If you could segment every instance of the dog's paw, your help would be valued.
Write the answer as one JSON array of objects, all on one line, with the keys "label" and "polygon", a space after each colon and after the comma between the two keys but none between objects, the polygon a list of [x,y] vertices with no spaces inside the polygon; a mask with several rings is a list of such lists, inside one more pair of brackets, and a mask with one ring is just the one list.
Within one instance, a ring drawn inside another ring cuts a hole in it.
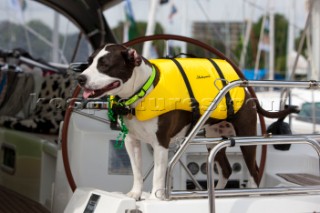
[{"label": "dog's paw", "polygon": [[141,192],[135,191],[131,191],[127,193],[127,196],[132,198],[136,200],[140,200],[141,194]]},{"label": "dog's paw", "polygon": [[251,176],[250,175],[249,180],[247,186],[249,188],[258,188],[258,186],[255,182],[253,177]]}]

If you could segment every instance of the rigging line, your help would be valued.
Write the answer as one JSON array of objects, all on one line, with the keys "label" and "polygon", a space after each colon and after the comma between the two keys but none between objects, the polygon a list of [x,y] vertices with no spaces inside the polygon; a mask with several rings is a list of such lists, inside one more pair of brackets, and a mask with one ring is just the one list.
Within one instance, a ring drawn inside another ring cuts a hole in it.
[{"label": "rigging line", "polygon": [[[266,6],[265,12],[263,16],[261,25],[259,37],[257,50],[257,54],[255,62],[254,71],[254,79],[256,80],[258,77],[258,71],[260,63],[261,52],[262,52],[261,48],[258,46],[261,44],[263,37],[265,25],[268,13],[268,9]],[[270,23],[269,26],[270,28]],[[268,36],[270,36],[269,34]]]},{"label": "rigging line", "polygon": [[[203,13],[205,17],[209,23],[211,22],[210,18],[202,4],[198,0],[196,1],[199,7]],[[225,48],[226,49],[227,49],[227,45],[225,44],[224,39],[217,30],[217,29],[213,27],[214,28],[212,28],[214,32],[217,36],[220,41]],[[239,60],[237,56],[232,52],[230,52],[231,57],[237,61]]]},{"label": "rigging line", "polygon": [[[28,32],[26,28],[26,24],[24,14],[22,10],[22,9],[19,11],[13,11],[18,9],[16,9],[11,7],[7,4],[5,5],[8,7],[7,10],[8,17],[14,17],[15,17],[16,21],[21,25],[24,32],[25,38],[25,39],[27,46],[28,51],[32,56],[32,49],[30,41],[30,38]],[[12,30],[11,25],[13,21],[9,18],[9,27],[12,34]],[[13,14],[15,15],[12,15]],[[12,39],[11,40],[12,42]]]},{"label": "rigging line", "polygon": [[[243,46],[241,52],[239,66],[240,69],[242,69],[244,68],[246,63],[245,63],[248,47],[250,37],[252,30],[252,22],[254,15],[254,11],[255,13],[254,7],[251,7],[251,14],[250,18],[247,19],[245,27],[244,37]],[[244,4],[245,2],[247,0],[244,0]]]},{"label": "rigging line", "polygon": [[[29,36],[29,33],[33,35],[46,44],[50,47],[53,47],[53,45],[50,41],[30,27],[26,23],[24,18],[23,16],[23,20],[20,21],[26,37],[27,45],[29,53],[32,55],[32,49]],[[9,17],[9,31],[11,31],[11,35],[13,34],[12,28],[11,24],[15,22],[10,18],[15,16],[11,14],[11,9],[8,4],[4,5],[8,8],[7,9],[5,9],[7,14],[8,14],[7,17]],[[59,51],[58,51],[61,56],[61,58],[64,63],[68,63],[68,61],[66,59],[66,58],[60,48]],[[13,48],[12,45],[13,39],[12,35],[10,39],[10,42],[8,42],[8,48],[9,50]]]},{"label": "rigging line", "polygon": [[[304,42],[307,34],[307,31],[309,27],[311,21],[311,17],[312,13],[310,9],[303,32],[301,36],[301,38],[299,42],[297,53],[298,51],[298,53],[295,59],[294,64],[291,75],[289,76],[289,80],[292,80],[296,71],[297,66],[299,57],[302,51]],[[310,7],[311,9],[313,5],[313,1],[311,1],[311,5]]]},{"label": "rigging line", "polygon": [[[265,8],[261,6],[260,6],[256,3],[252,1],[247,0],[243,0],[244,2],[253,7],[263,12],[265,11]],[[296,28],[300,29],[300,28],[297,24],[288,22],[288,24],[294,26]]]},{"label": "rigging line", "polygon": [[[68,37],[67,34],[68,36],[69,26],[70,22],[68,21],[66,25],[66,29],[65,33],[63,37],[63,41],[61,49],[62,54],[61,53],[60,57],[59,62],[62,61],[62,55],[64,52],[66,47],[66,45],[68,41]],[[68,64],[69,64],[68,60],[67,63]]]},{"label": "rigging line", "polygon": [[[28,32],[32,34],[38,38],[38,39],[42,41],[46,44],[51,47],[53,47],[53,44],[49,41],[43,36],[27,25],[25,25],[26,28]],[[63,54],[62,53],[62,52],[59,48],[59,53],[60,53],[62,58],[65,63],[67,63],[67,61]]]},{"label": "rigging line", "polygon": [[242,0],[246,3],[246,1],[249,5],[253,7],[262,11],[265,11],[265,8],[261,6],[260,7],[257,3],[250,1],[246,0]]},{"label": "rigging line", "polygon": [[[312,15],[312,10],[309,10],[309,11],[305,24],[304,29],[301,36],[299,43],[297,52],[291,74],[285,78],[287,79],[285,80],[293,80],[296,70],[300,54],[301,54],[303,47],[304,42],[305,42],[309,26],[311,21]],[[283,97],[284,101],[280,103],[283,103],[281,107],[281,104],[280,106],[282,110],[284,107],[284,102],[285,104],[289,96],[289,89],[285,88],[281,91],[281,97]],[[311,9],[313,6],[313,1],[311,1],[310,6]]]}]

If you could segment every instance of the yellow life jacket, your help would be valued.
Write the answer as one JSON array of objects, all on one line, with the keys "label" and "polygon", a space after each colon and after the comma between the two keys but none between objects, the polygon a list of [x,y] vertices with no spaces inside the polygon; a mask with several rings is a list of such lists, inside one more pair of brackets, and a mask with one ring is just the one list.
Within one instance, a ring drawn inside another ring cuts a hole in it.
[{"label": "yellow life jacket", "polygon": [[[150,119],[173,110],[181,110],[192,111],[190,96],[184,80],[176,64],[170,59],[155,59],[150,61],[153,65],[157,67],[160,72],[159,81],[153,90],[143,98],[139,104],[135,107],[135,112],[137,119],[142,121]],[[200,114],[203,114],[221,89],[223,88],[223,82],[231,82],[239,79],[239,77],[233,68],[227,61],[219,59],[212,59],[222,71],[224,79],[223,80],[213,65],[208,59],[202,58],[177,58],[177,60],[182,67],[189,81],[195,98],[199,103]],[[233,102],[233,109],[235,114],[240,109],[243,103],[245,96],[244,88],[241,87],[237,87],[230,90],[230,95]],[[227,111],[226,98],[223,99],[212,113],[210,117],[217,119],[227,119]]]}]

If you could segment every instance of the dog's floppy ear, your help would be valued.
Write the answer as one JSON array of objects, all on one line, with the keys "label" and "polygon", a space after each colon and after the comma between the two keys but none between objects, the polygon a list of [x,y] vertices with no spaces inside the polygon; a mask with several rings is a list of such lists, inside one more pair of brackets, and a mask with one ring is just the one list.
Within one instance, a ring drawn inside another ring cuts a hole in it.
[{"label": "dog's floppy ear", "polygon": [[126,63],[126,64],[134,66],[140,66],[140,65],[142,61],[142,60],[141,56],[136,52],[137,51],[131,48],[129,48],[121,52],[122,55]]}]

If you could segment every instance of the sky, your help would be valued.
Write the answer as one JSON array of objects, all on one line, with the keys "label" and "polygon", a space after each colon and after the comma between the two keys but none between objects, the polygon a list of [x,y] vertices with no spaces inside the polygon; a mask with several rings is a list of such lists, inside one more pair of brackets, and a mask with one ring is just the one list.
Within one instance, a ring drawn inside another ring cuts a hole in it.
[{"label": "sky", "polygon": [[[267,8],[274,8],[275,12],[283,14],[288,18],[290,10],[295,12],[295,19],[293,24],[297,26],[296,31],[304,26],[307,14],[305,7],[305,0],[222,0],[169,0],[169,3],[163,5],[158,7],[156,17],[156,21],[160,22],[165,29],[165,33],[182,35],[191,37],[192,31],[192,23],[195,21],[202,21],[206,22],[211,21],[242,21],[250,19],[255,21],[264,14]],[[48,26],[53,26],[54,14],[53,9],[48,11],[47,7],[40,4],[34,1],[27,0],[27,9],[24,15],[25,20],[40,19],[45,22]],[[119,22],[125,20],[124,7],[124,2],[123,2],[103,12],[107,21],[112,28],[118,25]],[[131,0],[134,14],[136,21],[147,21],[149,13],[150,5],[151,0]],[[10,5],[10,0],[0,0],[0,21],[7,20],[18,22],[19,18],[14,10]],[[60,33],[65,34],[78,31],[76,27],[64,17],[60,16]],[[170,21],[168,17],[173,4],[177,7],[177,12]]]},{"label": "sky", "polygon": [[[166,26],[166,33],[180,34],[190,36],[192,23],[194,21],[242,21],[250,19],[255,21],[264,14],[267,8],[274,8],[274,11],[282,14],[289,18],[290,10],[295,12],[295,16],[294,25],[301,29],[302,29],[305,23],[307,12],[305,8],[305,0],[244,0],[170,0],[169,3],[163,5],[158,8],[156,16],[156,20],[160,22],[164,26]],[[148,13],[151,0],[131,0],[135,19],[139,21],[144,21],[148,19]],[[113,8],[106,11],[104,13],[111,27],[118,25],[119,20],[123,20],[124,16],[123,4],[119,4]],[[170,23],[169,18],[170,10],[173,4],[177,7],[177,12],[173,17],[172,21]]]}]

